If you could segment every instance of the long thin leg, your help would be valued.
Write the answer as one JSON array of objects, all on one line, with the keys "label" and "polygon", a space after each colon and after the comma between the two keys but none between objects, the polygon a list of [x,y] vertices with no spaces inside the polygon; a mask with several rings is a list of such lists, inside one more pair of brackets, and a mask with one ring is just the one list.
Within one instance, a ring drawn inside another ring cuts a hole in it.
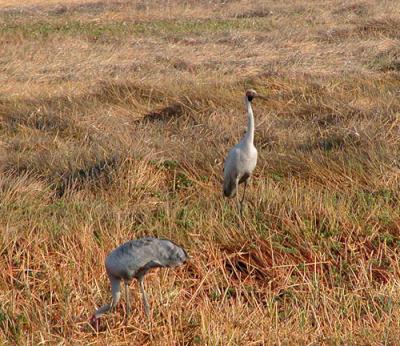
[{"label": "long thin leg", "polygon": [[245,196],[247,184],[247,180],[245,180],[244,183],[244,189],[242,198],[240,202],[240,215],[242,218],[243,210],[243,203]]},{"label": "long thin leg", "polygon": [[143,280],[144,278],[143,276],[139,278],[139,282],[141,293],[143,298],[143,302],[146,316],[149,320],[150,316],[150,309],[149,304],[148,302],[146,293],[144,289],[144,284]]},{"label": "long thin leg", "polygon": [[241,211],[239,197],[239,180],[237,179],[235,183],[236,185],[236,202],[239,210],[239,214],[241,218]]},{"label": "long thin leg", "polygon": [[129,287],[129,283],[125,281],[125,290],[126,310],[127,318],[129,318],[131,311],[130,296]]},{"label": "long thin leg", "polygon": [[110,304],[106,304],[97,309],[92,317],[91,316],[90,322],[92,326],[96,329],[98,329],[98,318],[99,318],[104,314],[113,309],[116,307],[120,299],[121,294],[120,289],[120,280],[117,278],[109,274],[109,278],[111,286],[112,295],[112,299]]}]

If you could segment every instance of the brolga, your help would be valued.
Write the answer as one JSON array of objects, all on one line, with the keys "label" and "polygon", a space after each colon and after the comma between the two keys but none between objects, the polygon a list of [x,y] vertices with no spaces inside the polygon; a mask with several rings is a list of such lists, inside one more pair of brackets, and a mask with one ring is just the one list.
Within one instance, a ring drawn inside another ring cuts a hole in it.
[{"label": "brolga", "polygon": [[150,314],[150,309],[144,286],[144,277],[149,270],[153,268],[164,267],[175,267],[185,263],[188,259],[188,255],[184,249],[169,240],[156,238],[147,237],[129,241],[112,250],[107,256],[105,262],[106,271],[111,285],[112,298],[111,303],[102,306],[96,310],[90,320],[92,326],[95,326],[99,318],[104,314],[117,306],[121,296],[120,282],[124,280],[125,286],[126,312],[128,317],[130,313],[129,290],[129,284],[134,278],[138,280],[146,315],[149,320]]},{"label": "brolga", "polygon": [[254,133],[255,129],[253,112],[251,102],[252,104],[253,99],[258,97],[264,99],[266,97],[259,95],[253,88],[246,91],[244,100],[248,115],[248,122],[247,131],[243,138],[229,152],[224,164],[224,170],[223,193],[225,197],[231,198],[238,195],[238,185],[244,183],[244,189],[242,199],[238,202],[240,215],[242,215],[243,202],[245,197],[247,182],[256,166],[258,153],[254,145]]}]

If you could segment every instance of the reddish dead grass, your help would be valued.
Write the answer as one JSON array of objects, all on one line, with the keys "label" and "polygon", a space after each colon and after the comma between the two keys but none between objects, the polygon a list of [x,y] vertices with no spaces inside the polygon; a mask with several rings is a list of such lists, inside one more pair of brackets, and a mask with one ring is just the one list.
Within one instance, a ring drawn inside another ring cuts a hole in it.
[{"label": "reddish dead grass", "polygon": [[[9,344],[147,344],[166,345],[361,344],[365,345],[396,344],[400,336],[399,281],[399,113],[398,27],[400,8],[397,2],[366,1],[349,3],[334,1],[277,3],[252,1],[218,2],[77,1],[65,2],[43,0],[24,3],[10,1],[0,4],[0,68],[1,164],[0,189],[0,276],[0,341]],[[145,235],[167,237],[185,246],[192,260],[179,269],[154,271],[145,279],[152,307],[152,328],[146,322],[135,282],[132,286],[134,314],[125,322],[124,305],[102,319],[97,332],[87,322],[95,308],[111,298],[103,263],[106,253],[123,241]],[[246,124],[241,96],[247,86],[269,96],[266,102],[254,102],[259,163],[249,190],[244,220],[238,220],[234,203],[221,198],[222,161],[228,149],[243,133]]]}]

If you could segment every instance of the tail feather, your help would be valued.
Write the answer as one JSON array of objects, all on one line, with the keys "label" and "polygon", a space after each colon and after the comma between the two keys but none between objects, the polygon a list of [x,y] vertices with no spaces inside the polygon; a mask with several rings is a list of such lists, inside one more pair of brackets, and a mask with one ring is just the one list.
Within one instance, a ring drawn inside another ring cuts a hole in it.
[{"label": "tail feather", "polygon": [[236,194],[236,185],[234,181],[230,180],[228,181],[224,181],[223,189],[223,193],[225,197],[231,198],[235,196]]}]

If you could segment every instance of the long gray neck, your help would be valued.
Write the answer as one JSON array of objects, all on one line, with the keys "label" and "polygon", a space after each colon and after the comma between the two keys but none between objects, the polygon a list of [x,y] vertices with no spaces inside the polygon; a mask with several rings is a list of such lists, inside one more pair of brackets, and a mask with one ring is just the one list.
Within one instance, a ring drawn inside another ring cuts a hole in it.
[{"label": "long gray neck", "polygon": [[110,281],[111,285],[112,295],[112,299],[111,304],[105,304],[95,311],[94,315],[97,319],[98,318],[112,309],[117,305],[120,299],[121,294],[120,289],[120,280],[112,276],[109,276]]},{"label": "long gray neck", "polygon": [[245,97],[245,101],[246,107],[248,114],[248,125],[246,134],[244,138],[244,140],[250,144],[253,144],[254,140],[254,117],[252,108],[251,103],[248,99],[249,98]]}]

